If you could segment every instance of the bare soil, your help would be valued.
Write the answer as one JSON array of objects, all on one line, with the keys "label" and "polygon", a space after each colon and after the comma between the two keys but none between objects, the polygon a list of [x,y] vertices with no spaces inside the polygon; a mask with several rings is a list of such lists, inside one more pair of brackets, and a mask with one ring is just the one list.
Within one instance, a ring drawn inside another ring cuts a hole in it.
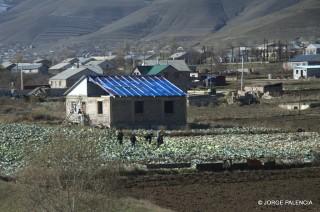
[{"label": "bare soil", "polygon": [[[148,200],[162,207],[178,211],[208,212],[217,211],[297,211],[320,211],[320,168],[304,168],[299,169],[268,171],[235,172],[213,173],[199,173],[172,175],[137,176],[126,179],[124,184],[126,194],[135,198]],[[312,201],[312,205],[303,205],[295,206],[291,205],[281,206],[258,206],[258,200],[305,200]]]}]

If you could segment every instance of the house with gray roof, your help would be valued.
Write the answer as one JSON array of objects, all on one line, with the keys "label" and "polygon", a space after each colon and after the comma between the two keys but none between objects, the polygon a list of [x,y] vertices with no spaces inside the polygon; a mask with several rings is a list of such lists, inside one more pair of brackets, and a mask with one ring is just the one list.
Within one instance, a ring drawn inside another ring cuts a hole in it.
[{"label": "house with gray roof", "polygon": [[172,83],[179,87],[181,89],[186,92],[189,88],[191,84],[190,72],[186,71],[179,71],[171,65],[155,65],[153,66],[137,66],[132,73],[132,75],[137,76],[153,76],[164,77]]},{"label": "house with gray roof", "polygon": [[15,63],[15,65],[11,70],[11,72],[19,72],[21,71],[26,74],[40,74],[38,73],[47,74],[48,72],[48,67],[40,63]]},{"label": "house with gray roof", "polygon": [[49,84],[51,88],[68,88],[70,87],[82,77],[91,75],[93,76],[100,75],[104,74],[102,73],[104,72],[98,69],[92,68],[85,66],[81,66],[83,67],[75,68],[73,67],[66,70],[54,76],[49,79]]},{"label": "house with gray roof", "polygon": [[90,62],[93,61],[95,61],[95,59],[91,57],[79,57],[78,60],[79,60],[79,64],[84,65],[85,65]]},{"label": "house with gray roof", "polygon": [[184,60],[145,60],[142,65],[146,66],[163,65],[170,65],[172,66],[179,71],[187,72],[191,72],[190,68],[189,67]]},{"label": "house with gray roof", "polygon": [[55,75],[68,69],[72,67],[72,64],[63,62],[61,63],[59,63],[49,68],[49,74],[54,75]]},{"label": "house with gray roof", "polygon": [[102,72],[104,72],[115,67],[113,63],[107,60],[102,60],[98,61],[91,61],[85,64],[88,67],[96,67],[98,69],[102,70]]},{"label": "house with gray roof", "polygon": [[77,58],[68,58],[64,60],[61,62],[66,63],[75,64],[79,62],[79,59]]}]

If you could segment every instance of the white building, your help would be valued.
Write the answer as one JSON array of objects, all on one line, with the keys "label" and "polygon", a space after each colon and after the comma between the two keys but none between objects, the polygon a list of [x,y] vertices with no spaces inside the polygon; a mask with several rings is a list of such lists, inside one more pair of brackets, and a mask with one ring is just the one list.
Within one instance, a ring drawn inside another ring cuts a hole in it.
[{"label": "white building", "polygon": [[310,77],[320,78],[320,65],[312,65],[310,66],[298,66],[294,68],[293,73],[293,78],[296,80],[303,78],[312,78]]},{"label": "white building", "polygon": [[295,57],[290,59],[289,61],[284,63],[283,66],[284,69],[287,70],[294,70],[296,67],[301,66],[319,65],[320,65],[320,54],[318,55],[299,55]]},{"label": "white building", "polygon": [[306,48],[305,53],[307,55],[315,55],[320,54],[320,44],[311,44]]}]

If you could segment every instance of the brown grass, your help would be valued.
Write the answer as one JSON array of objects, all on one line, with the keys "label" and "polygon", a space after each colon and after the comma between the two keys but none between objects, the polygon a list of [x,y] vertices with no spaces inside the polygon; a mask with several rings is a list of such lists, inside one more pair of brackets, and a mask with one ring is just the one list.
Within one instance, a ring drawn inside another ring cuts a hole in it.
[{"label": "brown grass", "polygon": [[30,122],[53,123],[59,123],[64,119],[65,115],[65,110],[63,102],[50,102],[28,101],[23,99],[19,99],[15,100],[8,98],[0,98],[0,122],[10,123],[17,122]]},{"label": "brown grass", "polygon": [[264,103],[256,105],[243,106],[235,105],[227,105],[225,104],[214,107],[190,107],[188,110],[188,119],[189,123],[195,123],[213,126],[240,126],[257,127],[278,128],[291,131],[295,131],[300,128],[312,131],[319,131],[320,121],[320,115],[319,117],[320,108],[313,108],[305,111],[301,111],[301,115],[298,114],[298,111],[290,111],[279,108],[278,103],[274,102],[275,103]]}]

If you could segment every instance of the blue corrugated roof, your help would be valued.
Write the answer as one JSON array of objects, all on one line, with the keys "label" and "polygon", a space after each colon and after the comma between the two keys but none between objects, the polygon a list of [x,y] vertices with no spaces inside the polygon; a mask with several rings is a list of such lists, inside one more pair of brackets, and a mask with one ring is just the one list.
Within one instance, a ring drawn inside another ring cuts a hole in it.
[{"label": "blue corrugated roof", "polygon": [[163,77],[151,76],[90,76],[87,81],[94,83],[100,87],[112,96],[127,97],[136,97],[134,96],[143,97],[150,97],[173,96],[186,96],[186,94],[179,88],[173,84]]},{"label": "blue corrugated roof", "polygon": [[320,62],[320,55],[299,55],[295,57],[290,59],[289,61],[292,62]]}]

